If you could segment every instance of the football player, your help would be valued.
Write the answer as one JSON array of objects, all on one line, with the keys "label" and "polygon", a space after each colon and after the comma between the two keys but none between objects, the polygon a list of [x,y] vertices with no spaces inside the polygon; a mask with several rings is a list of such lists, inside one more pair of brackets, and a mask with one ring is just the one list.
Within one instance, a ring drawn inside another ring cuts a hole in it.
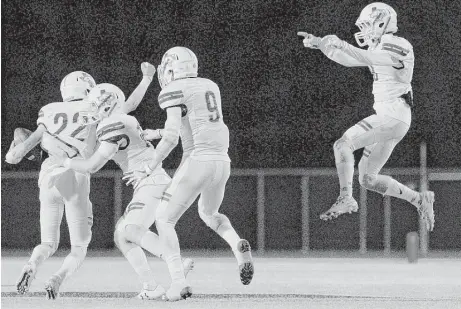
[{"label": "football player", "polygon": [[200,218],[226,241],[232,249],[239,265],[241,282],[246,285],[251,282],[254,271],[249,242],[240,238],[232,226],[227,216],[218,212],[224,196],[226,184],[230,174],[230,160],[228,155],[229,131],[223,119],[219,86],[210,80],[198,77],[198,62],[196,56],[190,49],[183,47],[173,47],[165,53],[158,68],[158,78],[162,90],[158,96],[159,106],[167,112],[167,119],[163,130],[147,131],[147,139],[161,137],[153,160],[147,165],[145,170],[127,174],[124,178],[127,182],[136,185],[144,180],[147,175],[152,175],[161,163],[178,143],[179,136],[181,136],[183,151],[182,161],[165,193],[159,207],[156,224],[160,238],[165,247],[165,254],[172,280],[172,284],[166,294],[168,300],[175,301],[192,296],[191,289],[185,278],[180,255],[180,248],[175,228],[176,223],[199,195],[198,208]]},{"label": "football player", "polygon": [[[86,255],[88,245],[92,237],[91,229],[93,220],[92,205],[89,199],[90,179],[88,173],[76,173],[62,166],[60,159],[61,152],[71,156],[88,157],[92,154],[96,142],[95,131],[96,127],[86,126],[79,122],[80,116],[90,113],[93,109],[92,103],[86,100],[88,93],[96,85],[94,79],[87,73],[80,71],[76,71],[69,74],[62,80],[60,88],[63,102],[49,104],[40,109],[37,129],[23,142],[10,149],[6,156],[6,162],[12,164],[18,164],[26,154],[38,144],[49,153],[49,157],[43,162],[39,176],[41,244],[36,246],[28,262],[24,267],[17,284],[17,291],[22,294],[28,291],[40,265],[55,252],[59,245],[60,233],[60,225],[65,207],[71,243],[71,252],[65,259],[61,267],[46,283],[45,287],[48,299],[55,299],[58,295],[59,287],[65,279],[78,269]],[[129,99],[124,107],[128,111],[134,110],[140,102],[150,83],[156,68],[147,63],[142,63],[142,69],[144,77]],[[53,142],[56,138],[60,140],[58,144]]]},{"label": "football player", "polygon": [[320,38],[304,32],[299,32],[298,35],[304,36],[303,42],[306,48],[320,49],[329,59],[348,67],[369,67],[374,79],[373,88],[375,114],[360,121],[345,132],[343,136],[334,143],[334,152],[336,165],[340,183],[340,194],[333,206],[319,217],[324,220],[333,219],[345,213],[357,212],[358,204],[352,196],[352,184],[354,168],[354,160],[353,151],[364,147],[363,156],[359,164],[359,182],[364,188],[383,194],[406,200],[416,207],[428,230],[432,231],[434,226],[434,213],[433,209],[434,193],[430,191],[419,193],[405,186],[389,176],[378,174],[390,156],[395,146],[403,139],[410,127],[411,121],[411,109],[414,105],[411,84],[414,65],[414,55],[412,45],[405,39],[396,35],[397,29],[397,14],[391,6],[379,2],[375,2],[368,5],[363,9],[356,23],[360,30],[355,36],[358,45],[367,49],[356,48],[334,35],[330,35]]},{"label": "football player", "polygon": [[[91,120],[97,123],[97,138],[99,147],[90,158],[66,158],[63,163],[64,166],[80,173],[95,173],[106,164],[109,160],[113,160],[125,173],[144,167],[155,155],[156,150],[152,144],[144,139],[144,134],[136,118],[126,114],[123,108],[125,97],[122,91],[115,85],[103,83],[92,89],[88,98],[97,105],[97,111],[92,115],[87,115]],[[143,248],[156,256],[163,258],[163,252],[158,235],[149,230],[150,226],[154,223],[157,206],[160,202],[162,195],[171,180],[160,163],[152,173],[135,187],[133,197],[122,217],[118,220],[114,234],[114,241],[137,273],[144,287],[137,297],[143,299],[161,299],[165,293],[165,289],[155,281],[153,274],[146,257]],[[193,266],[193,260],[185,258],[183,265],[186,276]]]}]

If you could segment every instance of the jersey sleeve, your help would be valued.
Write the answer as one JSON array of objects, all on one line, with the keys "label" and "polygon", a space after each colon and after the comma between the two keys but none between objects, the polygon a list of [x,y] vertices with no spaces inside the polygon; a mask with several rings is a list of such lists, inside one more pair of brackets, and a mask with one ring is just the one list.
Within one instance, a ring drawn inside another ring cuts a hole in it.
[{"label": "jersey sleeve", "polygon": [[98,126],[96,134],[99,142],[106,142],[118,145],[118,150],[122,150],[128,147],[130,140],[127,131],[128,125],[128,121],[122,118],[118,118],[112,119],[107,118],[101,122]]},{"label": "jersey sleeve", "polygon": [[384,36],[382,40],[382,45],[381,50],[386,53],[390,56],[402,61],[409,57],[412,57],[412,51],[413,49],[411,44],[406,40],[402,38],[398,37],[390,37]]},{"label": "jersey sleeve", "polygon": [[185,95],[183,89],[176,84],[170,84],[160,92],[158,99],[158,102],[161,108],[164,109],[170,107],[183,105]]},{"label": "jersey sleeve", "polygon": [[48,124],[51,118],[52,118],[51,109],[52,109],[51,106],[47,105],[43,107],[39,110],[37,121],[37,126],[39,125],[43,125],[47,128],[48,128]]}]

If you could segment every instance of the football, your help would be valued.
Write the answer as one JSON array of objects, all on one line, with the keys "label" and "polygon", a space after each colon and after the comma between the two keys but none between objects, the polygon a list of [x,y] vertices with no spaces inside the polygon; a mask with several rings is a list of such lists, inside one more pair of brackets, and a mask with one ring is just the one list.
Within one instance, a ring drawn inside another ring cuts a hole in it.
[{"label": "football", "polygon": [[[24,142],[32,133],[33,132],[27,129],[23,128],[20,128],[20,127],[15,129],[14,134],[14,139],[11,146],[10,145],[10,149],[19,144]],[[30,152],[26,154],[25,158],[28,160],[33,161],[38,161],[42,158],[42,153],[41,149],[39,145],[35,146]]]}]

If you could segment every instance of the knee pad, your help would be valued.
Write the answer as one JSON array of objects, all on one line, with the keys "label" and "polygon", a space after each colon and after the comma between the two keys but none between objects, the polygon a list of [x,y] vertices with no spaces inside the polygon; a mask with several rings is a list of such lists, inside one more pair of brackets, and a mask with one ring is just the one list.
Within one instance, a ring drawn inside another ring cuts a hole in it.
[{"label": "knee pad", "polygon": [[353,150],[354,152],[355,148],[352,144],[352,143],[347,137],[343,136],[334,143],[334,150],[335,160],[336,164],[343,163],[353,163],[354,159],[353,154]]},{"label": "knee pad", "polygon": [[124,233],[120,231],[116,230],[114,233],[114,241],[116,246],[122,253],[124,255],[131,249],[136,246],[136,245],[132,243],[127,240]]},{"label": "knee pad", "polygon": [[225,224],[231,221],[223,214],[219,213],[216,213],[211,215],[207,215],[204,213],[199,211],[199,215],[206,225],[215,231],[217,231],[221,225]]},{"label": "knee pad", "polygon": [[143,226],[133,224],[129,224],[125,226],[123,231],[123,235],[126,240],[137,244],[140,245],[141,240],[142,238],[148,230],[148,229]]},{"label": "knee pad", "polygon": [[372,190],[374,190],[377,178],[376,175],[366,174],[359,173],[359,181],[360,185],[367,189]]}]

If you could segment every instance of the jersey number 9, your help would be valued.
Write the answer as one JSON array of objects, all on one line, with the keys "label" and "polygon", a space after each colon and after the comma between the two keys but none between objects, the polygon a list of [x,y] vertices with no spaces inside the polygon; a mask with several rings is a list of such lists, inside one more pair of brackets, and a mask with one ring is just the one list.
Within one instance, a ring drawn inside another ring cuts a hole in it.
[{"label": "jersey number 9", "polygon": [[210,113],[209,117],[209,121],[212,122],[217,122],[219,121],[221,117],[216,100],[215,94],[211,91],[207,91],[205,94],[206,104],[207,102],[207,108]]}]

